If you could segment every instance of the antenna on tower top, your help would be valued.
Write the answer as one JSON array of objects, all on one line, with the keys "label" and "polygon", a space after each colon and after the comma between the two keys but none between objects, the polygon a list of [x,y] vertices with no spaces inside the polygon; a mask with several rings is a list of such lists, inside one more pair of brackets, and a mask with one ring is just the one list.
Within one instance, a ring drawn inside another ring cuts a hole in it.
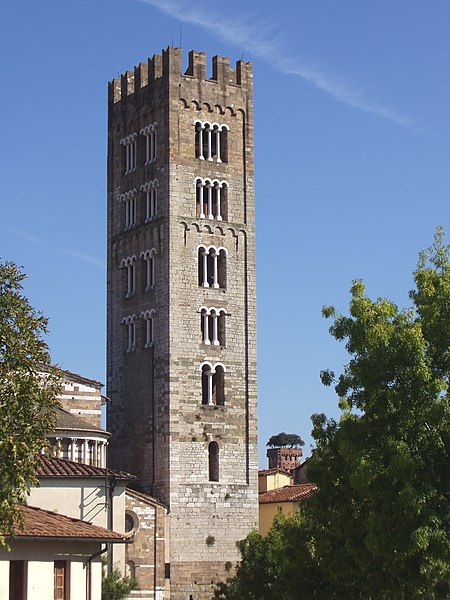
[{"label": "antenna on tower top", "polygon": [[240,59],[242,62],[244,55],[244,51],[241,56],[241,59]]},{"label": "antenna on tower top", "polygon": [[179,47],[182,48],[182,26],[180,25],[179,42]]}]

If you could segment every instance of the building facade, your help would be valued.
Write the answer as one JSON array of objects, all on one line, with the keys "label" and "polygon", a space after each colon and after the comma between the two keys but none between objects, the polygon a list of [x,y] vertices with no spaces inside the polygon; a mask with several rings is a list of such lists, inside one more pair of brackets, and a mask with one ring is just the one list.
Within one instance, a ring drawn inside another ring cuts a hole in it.
[{"label": "building facade", "polygon": [[108,152],[108,251],[107,396],[107,426],[112,435],[109,452],[110,464],[138,475],[137,489],[160,500],[170,511],[170,551],[166,561],[166,586],[173,600],[203,600],[211,597],[211,582],[229,576],[230,564],[239,558],[235,543],[258,525],[256,386],[256,334],[253,172],[253,105],[251,64],[238,61],[234,70],[225,57],[213,57],[211,78],[206,75],[206,55],[191,51],[187,70],[182,74],[182,49],[170,48],[109,83]]}]

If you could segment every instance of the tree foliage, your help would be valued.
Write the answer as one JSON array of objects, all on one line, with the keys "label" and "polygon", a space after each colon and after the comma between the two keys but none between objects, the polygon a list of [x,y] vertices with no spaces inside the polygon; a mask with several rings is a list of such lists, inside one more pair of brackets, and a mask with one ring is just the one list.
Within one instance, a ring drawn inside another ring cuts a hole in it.
[{"label": "tree foliage", "polygon": [[271,436],[267,443],[267,446],[274,447],[290,447],[290,448],[302,446],[305,444],[301,437],[297,434],[288,434],[284,432],[279,432],[281,433]]},{"label": "tree foliage", "polygon": [[[361,281],[352,284],[349,316],[339,315],[332,306],[323,308],[323,315],[334,320],[329,332],[339,341],[344,341],[351,359],[337,378],[330,370],[322,372],[322,382],[335,387],[342,412],[339,422],[322,415],[312,416],[316,447],[309,464],[309,476],[320,488],[319,493],[302,505],[301,513],[290,521],[278,521],[266,539],[253,535],[242,544],[243,561],[234,579],[219,592],[227,600],[254,600],[247,583],[253,575],[260,589],[281,585],[276,597],[282,600],[304,597],[358,600],[443,600],[450,597],[449,564],[450,560],[449,501],[449,463],[450,281],[449,246],[445,245],[442,231],[438,229],[433,247],[421,254],[414,276],[415,288],[410,294],[413,307],[403,311],[386,299],[370,300]],[[291,576],[295,594],[283,588],[280,580]],[[258,567],[266,563],[267,575]]]},{"label": "tree foliage", "polygon": [[128,577],[122,577],[120,571],[115,567],[108,575],[104,569],[102,573],[102,600],[124,600],[127,598],[131,591],[138,589],[138,585],[136,580]]},{"label": "tree foliage", "polygon": [[[46,444],[46,435],[54,426],[56,395],[59,389],[58,369],[51,367],[47,345],[42,337],[47,331],[47,320],[33,309],[22,293],[22,282],[25,276],[12,262],[0,263],[0,530],[7,536],[11,534],[15,523],[20,525],[21,519],[19,504],[25,501],[30,485],[37,485],[35,474],[40,451]],[[45,367],[45,375],[41,370]]]}]

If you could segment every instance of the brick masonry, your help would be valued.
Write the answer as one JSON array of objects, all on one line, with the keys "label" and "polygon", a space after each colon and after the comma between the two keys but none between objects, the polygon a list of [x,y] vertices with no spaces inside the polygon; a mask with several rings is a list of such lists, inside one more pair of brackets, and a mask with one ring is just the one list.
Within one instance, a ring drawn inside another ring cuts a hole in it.
[{"label": "brick masonry", "polygon": [[[182,50],[171,47],[109,84],[108,153],[108,252],[107,395],[112,399],[107,408],[108,429],[113,434],[110,446],[110,464],[137,474],[140,489],[168,506],[170,513],[170,597],[174,600],[204,600],[211,597],[211,583],[229,575],[225,567],[239,559],[235,542],[257,526],[256,306],[254,233],[253,108],[251,64],[240,61],[231,69],[227,58],[213,57],[213,78],[206,79],[206,55],[191,51],[187,73],[181,74]],[[197,218],[195,177],[220,179],[228,182],[228,220]],[[195,155],[195,120],[228,125],[228,162],[201,160]],[[198,244],[227,248],[226,289],[200,288],[198,280]],[[225,405],[202,405],[201,364],[205,361],[220,362],[225,366]],[[226,347],[206,345],[202,341],[200,307],[223,307],[226,311]],[[144,193],[139,191],[141,184],[158,179],[158,206],[156,219],[144,224]],[[140,129],[157,122],[157,159],[145,166]],[[119,195],[137,189],[137,225],[124,231],[124,204]],[[136,132],[137,136],[136,170],[124,174],[124,148],[119,141]],[[140,259],[141,252],[155,249],[155,283],[152,290],[144,291],[144,260]],[[208,481],[208,444],[214,441],[219,445],[220,481]],[[123,258],[136,256],[136,292],[126,297],[126,270],[119,267]],[[155,309],[154,346],[144,349],[145,327],[142,311]],[[136,341],[134,351],[126,352],[126,328],[121,319],[136,314]]]}]

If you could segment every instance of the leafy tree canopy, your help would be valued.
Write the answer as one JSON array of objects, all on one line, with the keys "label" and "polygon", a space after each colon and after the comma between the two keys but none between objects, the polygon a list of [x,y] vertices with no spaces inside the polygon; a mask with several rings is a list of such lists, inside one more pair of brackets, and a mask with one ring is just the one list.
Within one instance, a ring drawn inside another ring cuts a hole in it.
[{"label": "leafy tree canopy", "polygon": [[[308,597],[330,600],[443,600],[450,597],[449,465],[450,279],[450,251],[439,228],[432,248],[421,253],[414,277],[415,289],[410,292],[413,308],[401,310],[387,299],[370,300],[362,282],[356,281],[352,284],[349,316],[339,315],[333,307],[323,308],[323,315],[334,320],[329,332],[339,341],[344,341],[351,359],[337,379],[332,371],[325,371],[321,374],[324,385],[334,385],[342,413],[338,422],[321,414],[312,417],[316,447],[309,463],[309,477],[321,488],[318,494],[302,504],[301,512],[289,521],[278,520],[266,539],[254,533],[241,544],[243,560],[236,577],[218,591],[218,597],[228,600],[249,600],[270,598],[269,588],[279,600],[298,598],[300,589]],[[262,595],[252,595],[251,585],[257,585]],[[289,579],[289,589],[283,584]]]},{"label": "leafy tree canopy", "polygon": [[284,432],[279,432],[281,433],[271,436],[268,442],[267,441],[267,446],[274,447],[288,447],[292,448],[294,447],[303,446],[304,442],[301,437],[297,434],[288,434]]},{"label": "leafy tree canopy", "polygon": [[[38,483],[35,475],[40,451],[46,444],[46,434],[53,428],[57,403],[56,397],[59,387],[58,370],[51,366],[47,345],[42,337],[47,331],[47,320],[33,309],[22,293],[22,282],[25,276],[13,262],[0,263],[0,531],[6,535],[12,534],[14,522],[21,523],[19,504],[25,501],[30,486]],[[45,375],[41,370],[45,367]]]}]

